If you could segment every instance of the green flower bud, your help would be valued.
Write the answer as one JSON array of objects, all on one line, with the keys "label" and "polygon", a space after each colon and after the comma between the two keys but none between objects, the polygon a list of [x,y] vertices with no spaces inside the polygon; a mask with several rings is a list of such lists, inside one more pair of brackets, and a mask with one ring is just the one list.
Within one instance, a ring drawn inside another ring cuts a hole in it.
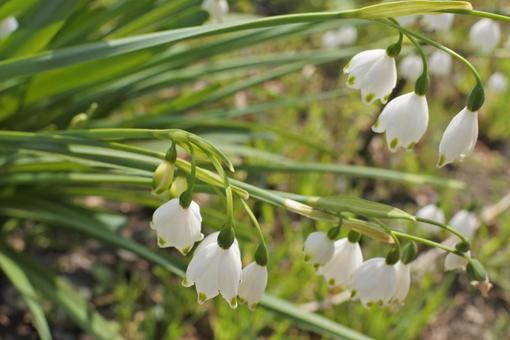
[{"label": "green flower bud", "polygon": [[418,249],[416,243],[413,241],[411,241],[408,243],[403,247],[401,259],[402,263],[407,264],[408,264],[415,260],[417,256]]},{"label": "green flower bud", "polygon": [[469,242],[463,241],[461,242],[460,242],[455,245],[455,249],[460,252],[464,253],[470,250],[470,246]]},{"label": "green flower bud", "polygon": [[157,167],[154,173],[152,183],[153,192],[156,194],[161,194],[169,190],[172,184],[174,176],[175,166],[174,164],[169,162],[165,160]]},{"label": "green flower bud", "polygon": [[358,231],[351,230],[348,234],[348,238],[349,242],[354,243],[356,243],[360,241],[361,237],[361,233],[357,232]]},{"label": "green flower bud", "polygon": [[219,246],[224,249],[229,249],[230,247],[234,242],[235,238],[235,234],[234,229],[230,226],[225,226],[220,232],[217,239],[218,243]]},{"label": "green flower bud", "polygon": [[486,271],[483,266],[478,260],[474,259],[470,259],[466,268],[467,273],[470,279],[474,280],[475,281],[484,281],[487,279],[487,275]]},{"label": "green flower bud", "polygon": [[400,258],[400,253],[398,248],[397,247],[393,247],[388,253],[386,257],[386,264],[391,265],[392,265],[398,262]]},{"label": "green flower bud", "polygon": [[265,244],[261,243],[260,243],[255,253],[255,261],[258,265],[262,266],[266,266],[268,262],[268,258],[269,256],[267,248]]},{"label": "green flower bud", "polygon": [[483,86],[481,84],[477,84],[473,89],[470,94],[468,98],[467,109],[472,112],[477,112],[482,106],[485,100],[485,95]]}]

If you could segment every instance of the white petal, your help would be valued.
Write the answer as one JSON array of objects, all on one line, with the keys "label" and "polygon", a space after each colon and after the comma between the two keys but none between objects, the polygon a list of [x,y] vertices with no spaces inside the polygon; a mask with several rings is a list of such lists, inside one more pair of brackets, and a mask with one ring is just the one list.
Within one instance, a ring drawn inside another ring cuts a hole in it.
[{"label": "white petal", "polygon": [[508,81],[507,77],[503,74],[499,72],[494,72],[489,78],[487,82],[487,87],[491,90],[496,93],[502,93],[506,91],[508,87]]},{"label": "white petal", "polygon": [[[416,216],[419,217],[435,221],[441,223],[445,223],[445,216],[443,210],[434,204],[429,204],[417,210]],[[430,232],[437,233],[440,231],[439,227],[423,222],[418,222],[418,226]]]},{"label": "white petal", "polygon": [[19,28],[19,24],[16,18],[12,16],[10,16],[1,21],[0,24],[0,39],[3,39],[7,37]]},{"label": "white petal", "polygon": [[401,76],[410,82],[415,82],[422,73],[423,69],[423,65],[422,60],[419,56],[415,55],[407,55],[401,62],[399,66]]},{"label": "white petal", "polygon": [[499,43],[501,39],[501,33],[500,28],[498,23],[490,19],[484,18],[475,23],[471,28],[469,34],[471,45],[480,51],[484,53],[488,53],[492,52]]},{"label": "white petal", "polygon": [[395,299],[401,303],[403,303],[405,300],[409,291],[411,279],[410,274],[410,266],[402,263],[399,260],[395,266],[397,270],[398,278],[398,282],[395,297]]},{"label": "white petal", "polygon": [[451,55],[443,51],[438,50],[431,55],[429,59],[429,68],[430,74],[440,76],[444,76],[449,74],[451,69],[452,63],[452,59]]},{"label": "white petal", "polygon": [[221,249],[221,265],[218,269],[219,275],[219,291],[232,308],[237,308],[237,303],[236,298],[238,294],[238,290],[241,277],[242,266],[239,249],[236,242],[228,249]]},{"label": "white petal", "polygon": [[475,214],[466,210],[461,210],[454,215],[448,224],[459,231],[468,238],[472,238],[479,226],[479,222]]},{"label": "white petal", "polygon": [[464,158],[467,155],[472,152],[477,140],[478,134],[478,113],[469,111],[466,107],[451,120],[442,137],[439,147],[439,152],[440,156],[438,166],[443,166],[454,161],[455,160]]},{"label": "white petal", "polygon": [[242,270],[241,280],[239,288],[239,297],[246,301],[251,308],[257,303],[259,302],[263,295],[267,285],[268,276],[267,267],[258,265],[256,262],[252,262]]},{"label": "white petal", "polygon": [[347,65],[344,69],[344,73],[348,73],[349,74],[347,82],[347,86],[354,89],[360,89],[361,80],[364,78],[366,73],[370,67],[372,65],[378,60],[384,57],[387,52],[383,49],[374,49],[361,52],[355,55]]},{"label": "white petal", "polygon": [[396,267],[385,263],[385,258],[372,258],[372,259],[365,261],[358,269],[353,272],[349,286],[354,295],[354,298],[359,298],[365,306],[371,303],[378,303],[387,304],[396,293],[398,277]]},{"label": "white petal", "polygon": [[377,60],[366,72],[364,76],[360,81],[362,100],[365,103],[372,103],[379,99],[383,104],[387,101],[393,89],[395,88],[397,80],[397,75],[395,59],[388,56],[385,52],[384,56]]},{"label": "white petal", "polygon": [[389,102],[383,110],[376,123],[372,128],[374,132],[386,132],[386,139],[390,150],[394,151],[399,147],[408,148],[415,144],[421,139],[427,128],[429,115],[427,102],[425,97],[416,95],[413,91],[395,98]]},{"label": "white petal", "polygon": [[[449,253],[448,253],[445,259],[444,265],[444,269],[445,271],[456,270],[463,270],[467,267],[468,261],[464,258],[455,254]],[[470,252],[468,252],[468,255],[470,255]]]},{"label": "white petal", "polygon": [[424,25],[428,30],[437,31],[449,31],[453,23],[454,18],[454,14],[448,13],[442,14],[424,15],[422,21]]},{"label": "white petal", "polygon": [[304,245],[304,249],[305,257],[310,260],[312,264],[317,265],[322,265],[329,261],[333,255],[334,251],[334,242],[327,237],[326,233],[322,232],[314,232],[309,234],[306,240]]},{"label": "white petal", "polygon": [[329,285],[341,287],[345,288],[345,286],[348,282],[352,274],[363,262],[363,257],[359,243],[351,243],[345,238],[335,241],[335,249],[332,259],[319,268],[319,273],[323,275]]}]

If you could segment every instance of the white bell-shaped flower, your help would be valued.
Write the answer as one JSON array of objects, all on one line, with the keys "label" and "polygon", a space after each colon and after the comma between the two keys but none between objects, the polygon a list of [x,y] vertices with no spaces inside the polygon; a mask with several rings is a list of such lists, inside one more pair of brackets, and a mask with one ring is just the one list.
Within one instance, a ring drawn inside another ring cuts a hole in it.
[{"label": "white bell-shaped flower", "polygon": [[12,16],[9,16],[0,22],[0,39],[3,39],[7,37],[19,28],[19,24],[16,18]]},{"label": "white bell-shaped flower", "polygon": [[[455,254],[450,253],[449,252],[445,258],[444,265],[444,269],[445,271],[458,270],[465,270],[466,266],[467,266],[468,262],[465,258]],[[466,253],[470,256],[470,251]]]},{"label": "white bell-shaped flower", "polygon": [[225,0],[204,0],[203,5],[202,3],[202,8],[209,12],[210,16],[213,21],[218,23],[222,23],[226,14],[227,14],[229,10],[229,6],[227,1]]},{"label": "white bell-shaped flower", "polygon": [[428,125],[429,115],[427,101],[425,96],[421,96],[411,92],[392,99],[385,107],[375,123],[372,127],[372,130],[377,133],[386,133],[386,142],[393,153],[398,147],[411,148],[419,141],[424,134]]},{"label": "white bell-shaped flower", "polygon": [[422,73],[423,71],[423,64],[421,58],[418,56],[413,54],[407,56],[400,62],[399,66],[399,70],[402,77],[410,82],[415,82]]},{"label": "white bell-shaped flower", "polygon": [[478,228],[480,224],[478,219],[474,213],[466,210],[461,210],[455,214],[450,221],[449,225],[456,229],[469,239],[473,237],[474,234]]},{"label": "white bell-shaped flower", "polygon": [[487,88],[495,93],[503,93],[507,90],[508,86],[508,81],[507,77],[503,74],[499,72],[496,72],[491,75],[487,81]]},{"label": "white bell-shaped flower", "polygon": [[195,285],[198,297],[198,302],[201,304],[210,299],[221,294],[233,309],[237,307],[237,298],[242,269],[240,250],[236,239],[228,249],[221,248],[217,241],[219,231],[207,236],[201,244],[197,248],[191,261],[188,266],[183,284],[184,286],[189,287]]},{"label": "white bell-shaped flower", "polygon": [[469,33],[469,37],[471,45],[478,50],[483,53],[487,54],[493,51],[499,43],[501,39],[501,32],[500,27],[498,23],[490,19],[484,18],[475,23],[471,28]]},{"label": "white bell-shaped flower", "polygon": [[[415,216],[445,224],[445,216],[443,210],[435,204],[429,204],[419,209]],[[418,222],[418,226],[430,232],[434,233],[438,233],[441,229],[437,227],[424,222]]]},{"label": "white bell-shaped flower", "polygon": [[347,238],[343,238],[334,242],[335,249],[332,258],[324,265],[320,267],[318,271],[326,280],[330,286],[345,288],[352,274],[363,262],[363,256],[358,242],[350,242]]},{"label": "white bell-shaped flower", "polygon": [[404,27],[413,25],[417,20],[418,19],[418,15],[408,15],[406,16],[401,16],[396,18],[397,22],[402,26],[404,26]]},{"label": "white bell-shaped flower", "polygon": [[335,249],[333,240],[329,239],[326,233],[322,232],[311,232],[305,241],[304,248],[305,257],[305,261],[310,261],[314,265],[323,265],[327,263],[332,257]]},{"label": "white bell-shaped flower", "polygon": [[344,68],[344,73],[348,74],[347,83],[348,87],[361,90],[361,96],[364,103],[372,103],[378,99],[383,103],[387,101],[392,91],[396,85],[397,79],[397,75],[395,59],[387,54],[386,50],[382,49],[375,49],[366,51],[356,54]]},{"label": "white bell-shaped flower", "polygon": [[441,50],[438,50],[431,54],[429,61],[429,70],[430,74],[438,76],[445,76],[449,74],[451,70],[452,64],[452,59],[451,55]]},{"label": "white bell-shaped flower", "polygon": [[405,264],[400,261],[395,264],[397,272],[398,279],[396,291],[393,299],[397,301],[401,304],[403,304],[406,298],[410,288],[411,279],[410,270],[410,264]]},{"label": "white bell-shaped flower", "polygon": [[454,18],[454,14],[448,13],[441,14],[436,14],[424,15],[422,19],[422,23],[427,30],[434,31],[449,31],[453,24]]},{"label": "white bell-shaped flower", "polygon": [[352,274],[348,289],[352,292],[352,297],[355,299],[360,299],[362,303],[366,306],[372,303],[380,303],[384,305],[388,304],[395,295],[397,290],[397,286],[399,282],[398,278],[399,278],[396,266],[387,264],[385,258],[377,257],[366,261],[356,270]]},{"label": "white bell-shaped flower", "polygon": [[199,205],[193,201],[188,208],[183,208],[178,199],[172,199],[155,210],[152,219],[151,228],[156,230],[158,239],[158,246],[163,248],[170,247],[174,247],[179,250],[182,254],[186,255],[192,248],[194,243],[203,239],[203,235],[201,232],[201,225],[202,219]]},{"label": "white bell-shaped flower", "polygon": [[328,31],[323,35],[321,41],[323,47],[328,48],[335,48],[343,46],[352,45],[356,40],[358,35],[356,27],[352,26],[346,26],[336,30]]},{"label": "white bell-shaped flower", "polygon": [[438,167],[441,167],[458,159],[462,160],[466,156],[472,152],[475,146],[478,136],[478,113],[464,108],[452,119],[443,134],[439,147],[439,154]]},{"label": "white bell-shaped flower", "polygon": [[249,307],[252,308],[260,301],[263,295],[267,285],[268,277],[268,272],[266,266],[262,266],[256,263],[257,262],[252,262],[243,269],[242,271],[238,294],[239,298],[247,302]]}]

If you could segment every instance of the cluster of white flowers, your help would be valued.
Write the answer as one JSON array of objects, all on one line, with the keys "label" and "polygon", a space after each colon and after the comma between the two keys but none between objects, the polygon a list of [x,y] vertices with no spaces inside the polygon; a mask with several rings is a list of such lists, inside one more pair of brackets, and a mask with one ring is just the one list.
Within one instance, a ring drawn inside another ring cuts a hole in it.
[{"label": "cluster of white flowers", "polygon": [[352,26],[346,26],[335,30],[327,31],[322,37],[321,43],[324,48],[338,48],[338,47],[351,45],[356,42],[358,34],[356,27]]},{"label": "cluster of white flowers", "polygon": [[237,306],[237,297],[252,307],[261,299],[267,284],[267,266],[252,262],[242,269],[240,248],[236,239],[227,248],[223,248],[218,241],[219,231],[208,235],[204,240],[201,231],[201,224],[202,220],[198,204],[192,200],[188,208],[184,208],[178,199],[173,199],[161,206],[154,212],[151,227],[156,230],[158,237],[158,247],[174,247],[184,255],[188,254],[196,242],[202,241],[196,249],[187,269],[183,285],[189,287],[195,285],[198,297],[198,302],[202,303],[221,294],[233,309]]},{"label": "cluster of white flowers", "polygon": [[[426,29],[430,31],[443,32],[450,30],[453,24],[454,19],[454,15],[450,13],[442,13],[444,14],[422,15],[421,22]],[[420,16],[416,15],[409,15],[396,18],[398,23],[403,26],[410,26],[416,23]]]},{"label": "cluster of white flowers", "polygon": [[[199,304],[221,294],[233,309],[237,307],[237,298],[247,303],[251,309],[262,297],[267,284],[267,257],[265,245],[262,252],[257,251],[255,255],[255,261],[242,268],[241,253],[231,225],[209,235],[204,239],[202,232],[202,218],[199,205],[191,199],[192,184],[188,183],[188,190],[182,193],[180,197],[172,199],[157,208],[153,214],[150,226],[157,232],[157,245],[162,248],[174,247],[183,255],[190,253],[195,244],[201,241],[195,251],[192,259],[189,264],[182,285],[189,287],[195,285]],[[167,192],[172,185],[176,158],[176,144],[172,144],[163,161],[154,172],[153,181],[153,193],[160,194]]]},{"label": "cluster of white flowers", "polygon": [[[412,148],[423,136],[427,130],[429,119],[428,103],[425,96],[429,85],[428,71],[424,68],[425,56],[407,55],[400,64],[399,71],[403,78],[416,83],[415,90],[392,99],[384,108],[372,128],[375,133],[386,133],[387,146],[393,152],[400,148]],[[369,50],[356,54],[344,68],[347,78],[347,86],[361,91],[362,102],[369,104],[379,100],[383,104],[387,102],[397,83],[397,71],[394,60],[400,51],[400,42],[385,49]],[[463,159],[473,151],[478,137],[478,110],[483,102],[483,87],[478,83],[470,95],[467,105],[450,121],[444,132],[439,145],[438,167]],[[499,25],[487,18],[475,23],[470,32],[471,44],[485,53],[492,51],[500,41]],[[448,75],[451,69],[452,59],[450,54],[440,50],[430,55],[430,74],[438,76]],[[448,30],[453,22],[453,14],[423,16],[423,22],[430,30]],[[489,80],[488,86],[496,92],[504,92],[507,86],[505,77],[495,73]],[[410,24],[413,17],[406,17],[405,24]]]},{"label": "cluster of white flowers", "polygon": [[[468,239],[472,238],[479,226],[479,220],[473,212],[464,209],[457,212],[451,219],[448,224],[450,226],[456,229]],[[446,219],[444,212],[440,207],[434,204],[428,204],[417,211],[416,216],[426,219],[444,224]],[[449,253],[446,257],[444,263],[444,269],[447,270],[465,269],[468,263],[468,261],[464,258],[455,254]],[[429,232],[433,233],[437,233],[440,229],[425,222],[419,222],[418,225]],[[466,253],[470,256],[470,251]]]},{"label": "cluster of white flowers", "polygon": [[351,299],[358,299],[366,306],[373,303],[380,303],[384,305],[395,302],[403,303],[409,290],[411,280],[409,262],[414,259],[415,254],[408,257],[405,263],[394,256],[385,258],[378,257],[363,261],[363,255],[359,244],[360,234],[351,231],[348,238],[344,238],[334,241],[335,234],[331,235],[323,232],[313,232],[306,239],[304,248],[305,258],[316,266],[318,273],[323,276],[330,286],[351,292]]}]

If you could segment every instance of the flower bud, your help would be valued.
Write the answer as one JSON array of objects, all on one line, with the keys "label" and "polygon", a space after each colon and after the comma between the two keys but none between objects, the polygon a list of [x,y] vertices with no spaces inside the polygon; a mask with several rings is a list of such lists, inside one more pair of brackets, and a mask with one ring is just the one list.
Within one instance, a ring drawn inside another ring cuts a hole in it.
[{"label": "flower bud", "polygon": [[469,278],[475,281],[485,281],[487,278],[487,274],[483,266],[478,260],[474,259],[470,259],[467,265],[466,269],[467,275],[468,273]]},{"label": "flower bud", "polygon": [[401,262],[404,264],[408,264],[412,262],[416,257],[418,251],[416,243],[413,241],[411,241],[404,246],[402,251]]},{"label": "flower bud", "polygon": [[157,167],[154,173],[152,183],[153,192],[156,194],[161,194],[169,190],[172,184],[174,176],[175,166],[174,164],[169,162],[170,161],[165,160]]}]

